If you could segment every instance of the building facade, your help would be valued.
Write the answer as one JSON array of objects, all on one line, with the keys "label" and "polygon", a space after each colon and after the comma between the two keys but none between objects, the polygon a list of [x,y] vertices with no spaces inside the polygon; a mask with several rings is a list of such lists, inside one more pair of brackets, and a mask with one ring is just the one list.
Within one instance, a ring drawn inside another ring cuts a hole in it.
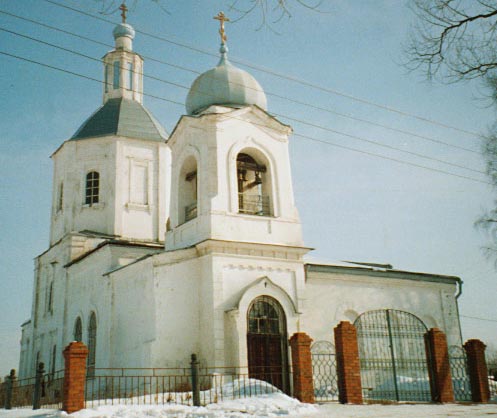
[{"label": "building facade", "polygon": [[104,81],[103,104],[52,156],[54,165],[50,247],[36,259],[31,319],[22,325],[20,377],[33,376],[37,362],[44,361],[50,371],[63,368],[62,349],[74,339],[89,345],[89,367],[186,367],[191,353],[197,353],[202,364],[212,367],[247,367],[251,370],[281,370],[280,387],[288,386],[289,336],[298,331],[307,332],[314,341],[332,343],[333,328],[342,320],[356,321],[362,314],[379,310],[399,310],[413,315],[428,328],[438,327],[446,333],[450,345],[461,345],[457,300],[461,283],[458,277],[400,271],[384,266],[309,264],[304,259],[309,250],[304,244],[300,219],[294,201],[288,145],[292,129],[268,114],[266,97],[259,83],[248,73],[230,64],[224,38],[218,65],[195,79],[186,100],[186,112],[169,135],[143,104],[143,59],[131,49],[135,30],[125,22],[114,29],[115,49],[104,56]]}]

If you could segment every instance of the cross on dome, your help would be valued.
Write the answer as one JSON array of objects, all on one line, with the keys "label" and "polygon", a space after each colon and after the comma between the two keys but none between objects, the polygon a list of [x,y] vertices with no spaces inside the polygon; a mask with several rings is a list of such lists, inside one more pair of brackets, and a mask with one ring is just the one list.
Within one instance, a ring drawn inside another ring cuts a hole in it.
[{"label": "cross on dome", "polygon": [[126,14],[128,10],[128,8],[126,6],[124,0],[123,3],[120,5],[119,10],[121,10],[122,23],[126,23]]},{"label": "cross on dome", "polygon": [[229,22],[231,20],[223,13],[225,12],[220,11],[213,19],[219,20],[220,22],[220,26],[219,33],[221,37],[221,43],[225,45],[227,38],[225,31],[225,22]]}]

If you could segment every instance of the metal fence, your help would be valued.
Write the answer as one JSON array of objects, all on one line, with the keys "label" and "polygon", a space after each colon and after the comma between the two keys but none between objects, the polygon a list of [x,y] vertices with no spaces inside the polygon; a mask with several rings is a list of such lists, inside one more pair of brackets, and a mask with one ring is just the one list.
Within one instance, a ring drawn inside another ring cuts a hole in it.
[{"label": "metal fence", "polygon": [[424,339],[424,335],[427,330],[421,320],[413,315],[406,312],[387,309],[387,310],[370,311],[360,316],[355,323],[357,328],[363,396],[366,401],[408,401],[431,402],[431,393]]},{"label": "metal fence", "polygon": [[40,373],[39,378],[33,377],[22,379],[11,378],[9,377],[4,381],[0,387],[0,406],[6,408],[31,408],[36,409],[40,408],[61,409],[62,405],[64,370],[60,370],[53,373]]},{"label": "metal fence", "polygon": [[316,402],[331,402],[338,401],[338,388],[337,367],[335,351],[333,344],[327,341],[316,341],[311,348],[314,394]]},{"label": "metal fence", "polygon": [[466,352],[463,347],[457,346],[451,346],[449,349],[449,360],[453,385],[454,397],[456,401],[471,401],[472,399],[470,381],[468,373],[468,368]]},{"label": "metal fence", "polygon": [[[173,404],[192,405],[196,404],[194,396],[198,396],[198,404],[205,405],[225,400],[231,400],[272,393],[282,392],[270,382],[254,379],[248,374],[248,367],[242,368],[199,368],[196,377],[196,385],[193,381],[191,368],[96,368],[94,377],[87,379],[86,385],[85,400],[86,407],[91,407],[110,404],[125,404],[129,405],[150,404],[154,405]],[[281,381],[281,376],[274,375],[274,381]]]}]

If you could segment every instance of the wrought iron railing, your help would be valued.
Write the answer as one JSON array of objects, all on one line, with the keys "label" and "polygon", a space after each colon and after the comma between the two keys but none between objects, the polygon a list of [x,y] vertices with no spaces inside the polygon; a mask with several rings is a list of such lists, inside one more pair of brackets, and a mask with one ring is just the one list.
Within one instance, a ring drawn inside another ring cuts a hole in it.
[{"label": "wrought iron railing", "polygon": [[197,217],[197,202],[195,202],[185,207],[185,222],[187,222]]},{"label": "wrought iron railing", "polygon": [[[109,404],[151,404],[155,405],[172,404],[193,405],[192,377],[190,368],[96,368],[94,377],[87,380],[85,393],[86,407],[91,407]],[[227,400],[237,399],[266,394],[280,392],[278,388],[268,382],[255,379],[249,376],[248,368],[199,368],[198,380],[200,400],[201,405]],[[281,375],[275,376],[273,381],[282,381]]]},{"label": "wrought iron railing", "polygon": [[270,201],[269,196],[261,195],[255,195],[251,194],[239,193],[238,196],[239,209],[239,213],[254,215],[263,216],[270,216]]},{"label": "wrought iron railing", "polygon": [[[12,381],[11,393],[9,394],[8,385],[11,383],[6,380],[0,387],[0,407],[5,407],[7,396],[10,396],[10,406],[13,408],[33,408],[36,382],[36,377],[31,377]],[[63,385],[64,377],[64,369],[53,373],[45,373],[40,381],[39,394],[39,408],[59,409],[62,408]]]},{"label": "wrought iron railing", "polygon": [[323,402],[338,401],[338,392],[337,369],[336,356],[332,353],[312,353],[312,361],[313,379],[315,400],[319,402]]},{"label": "wrought iron railing", "polygon": [[449,349],[449,360],[451,372],[454,395],[455,401],[471,401],[472,399],[471,389],[468,371],[468,367],[466,353],[463,347],[457,346],[451,346]]}]

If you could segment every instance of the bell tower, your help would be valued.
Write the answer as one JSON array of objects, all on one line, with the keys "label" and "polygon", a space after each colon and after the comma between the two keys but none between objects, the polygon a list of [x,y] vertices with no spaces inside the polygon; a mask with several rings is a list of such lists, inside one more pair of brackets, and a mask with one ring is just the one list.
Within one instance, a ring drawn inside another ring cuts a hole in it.
[{"label": "bell tower", "polygon": [[225,17],[218,14],[215,18],[221,21],[221,59],[216,67],[200,75],[193,83],[187,97],[186,104],[187,115],[182,117],[168,142],[172,152],[171,195],[171,215],[166,240],[166,249],[170,250],[187,247],[208,239],[228,241],[293,246],[303,246],[300,220],[294,203],[288,147],[291,128],[268,114],[266,96],[260,84],[248,73],[232,65],[229,60],[224,27]]}]

